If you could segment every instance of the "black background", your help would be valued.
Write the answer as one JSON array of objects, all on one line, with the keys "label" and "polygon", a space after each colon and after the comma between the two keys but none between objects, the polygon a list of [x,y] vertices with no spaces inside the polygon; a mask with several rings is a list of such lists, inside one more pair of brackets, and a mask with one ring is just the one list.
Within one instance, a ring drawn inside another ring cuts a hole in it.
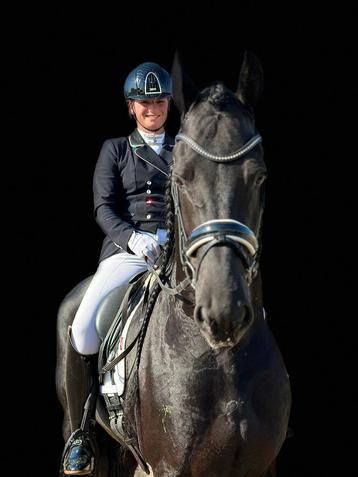
[{"label": "black background", "polygon": [[[62,413],[55,395],[55,328],[57,308],[65,294],[81,279],[95,272],[102,236],[92,217],[92,174],[103,140],[128,134],[133,126],[128,117],[122,94],[123,81],[130,70],[143,61],[156,61],[169,70],[177,47],[186,70],[200,89],[219,79],[235,91],[244,49],[251,49],[263,63],[265,82],[264,92],[256,112],[257,126],[263,137],[267,167],[269,172],[262,265],[266,311],[291,377],[293,401],[290,423],[295,435],[284,444],[278,460],[279,477],[351,475],[350,464],[353,448],[351,413],[354,408],[351,361],[355,358],[354,309],[347,306],[354,293],[352,267],[354,174],[351,169],[355,161],[354,136],[349,113],[357,90],[354,73],[354,12],[341,5],[339,10],[325,7],[313,13],[310,7],[299,3],[277,8],[253,2],[244,8],[238,1],[236,13],[225,4],[201,7],[164,4],[136,6],[66,8],[62,6],[20,8],[3,20],[3,74],[5,95],[2,186],[6,196],[3,202],[3,233],[10,243],[3,248],[7,287],[4,341],[7,349],[3,362],[3,392],[8,446],[1,450],[3,464],[12,470],[22,469],[26,475],[56,475],[62,448],[61,425]],[[174,135],[178,125],[178,115],[174,108],[167,128]]]}]

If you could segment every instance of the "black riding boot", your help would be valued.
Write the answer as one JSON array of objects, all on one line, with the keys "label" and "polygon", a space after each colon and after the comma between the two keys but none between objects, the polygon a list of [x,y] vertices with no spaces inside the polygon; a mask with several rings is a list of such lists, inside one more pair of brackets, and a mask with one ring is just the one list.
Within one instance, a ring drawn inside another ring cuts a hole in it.
[{"label": "black riding boot", "polygon": [[98,389],[97,380],[97,360],[98,354],[92,355],[82,355],[75,350],[72,344],[70,330],[69,331],[67,342],[66,359],[66,376],[65,374],[67,403],[71,428],[71,435],[65,447],[63,454],[63,471],[65,475],[91,475],[94,469],[94,447],[90,433],[90,426],[96,401]]}]

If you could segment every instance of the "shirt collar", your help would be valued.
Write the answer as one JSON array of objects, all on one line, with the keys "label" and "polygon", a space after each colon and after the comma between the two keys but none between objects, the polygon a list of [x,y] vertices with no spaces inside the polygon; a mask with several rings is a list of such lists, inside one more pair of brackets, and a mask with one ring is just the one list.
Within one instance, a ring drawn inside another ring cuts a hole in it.
[{"label": "shirt collar", "polygon": [[[146,145],[146,143],[143,138],[139,132],[137,128],[129,135],[128,139],[130,146],[133,148],[141,147]],[[175,143],[172,137],[170,136],[165,132],[164,142],[163,140],[162,146],[169,146],[169,148],[173,148]]]}]

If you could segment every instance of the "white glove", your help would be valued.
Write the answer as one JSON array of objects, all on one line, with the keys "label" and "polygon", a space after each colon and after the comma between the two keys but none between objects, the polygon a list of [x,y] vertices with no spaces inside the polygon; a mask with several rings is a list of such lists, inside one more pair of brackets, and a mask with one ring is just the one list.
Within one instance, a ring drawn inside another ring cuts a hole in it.
[{"label": "white glove", "polygon": [[149,264],[150,265],[154,265],[155,261],[160,254],[161,249],[157,241],[149,235],[138,232],[133,232],[129,239],[128,243],[128,247],[134,252],[134,254],[140,257],[144,257]]}]

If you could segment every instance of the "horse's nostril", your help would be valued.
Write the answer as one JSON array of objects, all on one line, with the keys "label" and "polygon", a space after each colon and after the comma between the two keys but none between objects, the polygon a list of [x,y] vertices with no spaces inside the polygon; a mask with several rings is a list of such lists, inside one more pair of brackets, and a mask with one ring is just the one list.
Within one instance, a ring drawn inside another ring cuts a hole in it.
[{"label": "horse's nostril", "polygon": [[197,307],[194,312],[194,317],[196,321],[200,324],[204,321],[203,315],[202,312],[202,307]]},{"label": "horse's nostril", "polygon": [[205,322],[205,327],[209,328],[211,333],[215,336],[219,333],[219,326],[217,322],[212,318],[206,314],[206,309],[202,307],[197,307],[194,313],[195,319],[200,326],[202,326]]}]

